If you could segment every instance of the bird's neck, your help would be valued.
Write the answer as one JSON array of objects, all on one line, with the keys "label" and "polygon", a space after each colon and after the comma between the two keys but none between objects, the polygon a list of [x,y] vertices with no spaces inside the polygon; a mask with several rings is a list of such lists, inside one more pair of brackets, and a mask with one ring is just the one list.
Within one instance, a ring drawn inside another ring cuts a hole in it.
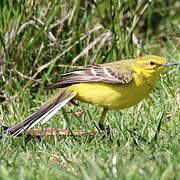
[{"label": "bird's neck", "polygon": [[137,77],[136,84],[139,86],[144,86],[145,84],[148,85],[150,90],[154,87],[159,76],[159,73],[155,73],[151,74],[153,73],[149,73],[142,71],[138,71],[140,72],[137,72],[135,76]]}]

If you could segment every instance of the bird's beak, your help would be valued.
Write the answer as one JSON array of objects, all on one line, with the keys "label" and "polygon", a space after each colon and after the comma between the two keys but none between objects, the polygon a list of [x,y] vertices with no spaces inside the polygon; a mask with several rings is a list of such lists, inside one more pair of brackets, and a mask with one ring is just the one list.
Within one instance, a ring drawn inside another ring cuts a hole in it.
[{"label": "bird's beak", "polygon": [[164,64],[161,65],[167,67],[172,66],[180,64],[176,62],[168,62]]}]

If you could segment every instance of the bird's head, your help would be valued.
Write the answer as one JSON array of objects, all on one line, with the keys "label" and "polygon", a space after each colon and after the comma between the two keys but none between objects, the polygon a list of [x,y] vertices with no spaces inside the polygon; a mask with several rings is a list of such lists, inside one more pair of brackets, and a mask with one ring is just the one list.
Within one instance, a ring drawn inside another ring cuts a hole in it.
[{"label": "bird's head", "polygon": [[134,70],[135,68],[136,72],[138,72],[149,75],[159,75],[165,68],[166,67],[172,66],[174,65],[178,65],[178,63],[174,62],[168,62],[163,58],[157,56],[149,55],[148,56],[144,56],[140,57],[135,60],[136,62],[134,64]]}]

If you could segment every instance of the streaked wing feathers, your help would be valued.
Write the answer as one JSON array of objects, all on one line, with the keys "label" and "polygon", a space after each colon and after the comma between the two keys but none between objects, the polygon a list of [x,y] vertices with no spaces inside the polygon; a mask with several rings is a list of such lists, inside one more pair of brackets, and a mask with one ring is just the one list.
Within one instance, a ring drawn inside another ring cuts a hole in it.
[{"label": "streaked wing feathers", "polygon": [[133,78],[132,74],[131,74],[127,72],[116,72],[112,70],[112,69],[108,67],[104,67],[99,65],[94,65],[96,66],[87,66],[76,70],[65,74],[62,74],[62,79],[57,82],[52,84],[45,87],[45,89],[50,89],[66,87],[71,85],[83,82],[103,82],[115,84],[115,83],[126,84],[130,82]]}]

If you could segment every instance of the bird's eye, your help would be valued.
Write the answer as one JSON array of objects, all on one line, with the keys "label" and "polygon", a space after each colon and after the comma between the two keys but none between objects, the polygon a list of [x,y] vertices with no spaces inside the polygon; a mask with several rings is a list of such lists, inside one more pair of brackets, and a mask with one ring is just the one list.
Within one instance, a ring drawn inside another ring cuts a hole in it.
[{"label": "bird's eye", "polygon": [[155,63],[152,61],[150,61],[150,65],[154,65]]}]

